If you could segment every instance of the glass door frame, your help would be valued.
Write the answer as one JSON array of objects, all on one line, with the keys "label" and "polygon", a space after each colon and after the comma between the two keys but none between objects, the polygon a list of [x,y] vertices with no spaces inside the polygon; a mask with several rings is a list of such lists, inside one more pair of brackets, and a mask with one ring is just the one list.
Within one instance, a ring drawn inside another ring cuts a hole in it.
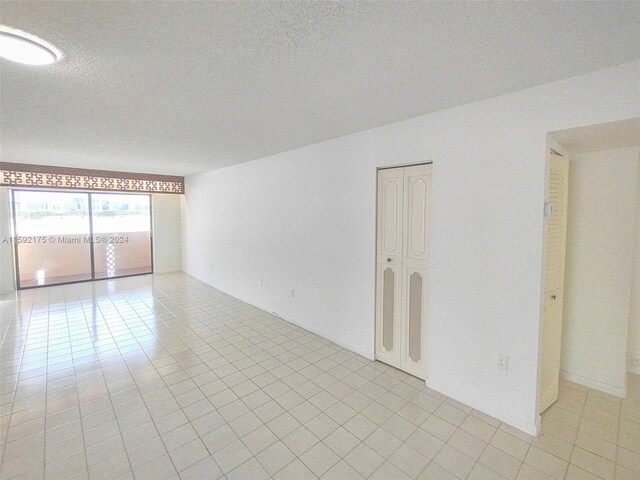
[{"label": "glass door frame", "polygon": [[[12,218],[13,250],[13,256],[15,280],[17,290],[24,290],[89,282],[99,281],[153,274],[155,271],[154,261],[153,220],[153,208],[152,195],[148,193],[120,192],[106,191],[91,191],[70,189],[49,189],[27,188],[10,188],[11,197],[10,208]],[[74,193],[87,195],[88,207],[90,259],[91,269],[91,279],[76,280],[64,282],[50,283],[45,285],[21,286],[20,282],[19,259],[17,233],[17,224],[15,204],[15,192],[35,192],[58,193]],[[150,253],[150,272],[128,274],[102,278],[96,278],[94,241],[92,193],[103,195],[105,194],[112,195],[126,195],[147,196],[149,199],[149,231]]]}]

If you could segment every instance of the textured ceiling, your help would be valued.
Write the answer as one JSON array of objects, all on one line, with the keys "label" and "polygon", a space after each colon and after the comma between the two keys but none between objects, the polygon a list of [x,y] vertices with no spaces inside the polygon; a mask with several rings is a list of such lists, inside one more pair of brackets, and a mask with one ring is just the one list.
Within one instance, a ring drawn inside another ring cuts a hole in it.
[{"label": "textured ceiling", "polygon": [[242,162],[388,123],[627,62],[640,58],[640,2],[499,2],[495,3],[277,2],[1,2],[1,23],[42,37],[62,50],[66,58],[50,67],[29,67],[2,60],[0,76],[1,114],[1,159],[7,161],[171,174],[188,174]]}]

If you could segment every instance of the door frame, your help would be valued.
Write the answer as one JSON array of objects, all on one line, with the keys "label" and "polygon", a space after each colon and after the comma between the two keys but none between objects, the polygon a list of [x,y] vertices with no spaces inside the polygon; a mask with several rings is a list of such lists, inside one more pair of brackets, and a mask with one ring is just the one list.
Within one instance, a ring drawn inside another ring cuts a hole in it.
[{"label": "door frame", "polygon": [[[96,191],[68,189],[20,188],[9,188],[10,198],[10,210],[13,239],[13,259],[14,275],[16,290],[25,290],[49,287],[107,280],[153,274],[155,270],[154,259],[153,206],[153,199],[151,193]],[[90,250],[91,278],[83,280],[77,280],[65,282],[52,283],[44,285],[26,286],[24,287],[20,286],[19,258],[17,236],[17,224],[15,206],[15,192],[34,192],[86,194],[88,199],[89,240]],[[95,278],[95,264],[94,245],[92,195],[95,193],[101,195],[132,195],[145,196],[149,197],[149,213],[150,253],[151,267],[150,272],[129,274],[103,278]]]},{"label": "door frame", "polygon": [[[432,165],[432,185],[433,183],[433,168],[434,162],[430,160],[419,162],[394,164],[376,167],[374,179],[375,184],[373,201],[375,206],[374,213],[375,217],[373,233],[374,237],[374,249],[373,256],[374,266],[373,287],[374,291],[373,306],[373,361],[379,361],[376,355],[377,331],[377,327],[376,323],[377,315],[378,289],[378,202],[378,173],[383,170],[426,165]],[[428,350],[424,344],[425,360]],[[427,297],[427,307],[428,303],[430,297]],[[429,219],[431,225],[431,215]],[[425,371],[425,379],[427,375]]]}]

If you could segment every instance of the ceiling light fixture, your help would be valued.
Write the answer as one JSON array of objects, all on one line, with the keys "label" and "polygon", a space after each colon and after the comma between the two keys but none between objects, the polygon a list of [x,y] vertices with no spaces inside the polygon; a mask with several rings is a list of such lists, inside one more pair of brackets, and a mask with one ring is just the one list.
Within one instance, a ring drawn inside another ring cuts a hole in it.
[{"label": "ceiling light fixture", "polygon": [[53,46],[27,33],[1,26],[0,29],[0,57],[12,61],[29,65],[46,65],[54,63],[62,57],[61,53]]}]

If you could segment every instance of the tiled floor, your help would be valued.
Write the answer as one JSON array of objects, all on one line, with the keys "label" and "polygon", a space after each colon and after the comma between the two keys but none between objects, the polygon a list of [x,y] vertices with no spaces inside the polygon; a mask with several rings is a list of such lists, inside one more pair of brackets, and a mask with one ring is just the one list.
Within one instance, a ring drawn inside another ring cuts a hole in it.
[{"label": "tiled floor", "polygon": [[535,439],[429,389],[413,377],[376,362],[370,362],[319,337],[225,295],[182,273],[124,279],[20,292],[18,302],[2,300],[0,335],[5,335],[0,354],[2,379],[0,392],[2,467],[0,478],[183,479],[363,479],[391,480],[414,479],[640,479],[640,379],[631,377],[629,398],[625,401],[574,385],[563,383],[561,400],[544,415],[543,433]]}]

